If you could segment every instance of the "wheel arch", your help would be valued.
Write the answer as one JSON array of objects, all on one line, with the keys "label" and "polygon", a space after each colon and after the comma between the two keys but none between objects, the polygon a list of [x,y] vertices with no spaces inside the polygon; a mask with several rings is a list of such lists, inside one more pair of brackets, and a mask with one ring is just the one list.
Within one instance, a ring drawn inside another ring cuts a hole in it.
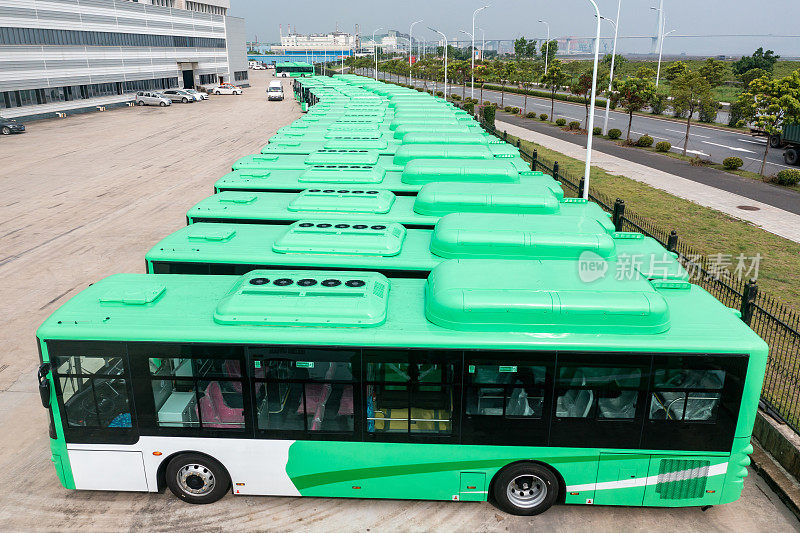
[{"label": "wheel arch", "polygon": [[168,464],[175,458],[181,455],[188,454],[194,454],[206,457],[215,461],[221,465],[230,479],[232,479],[228,468],[221,460],[207,453],[196,450],[182,450],[173,453],[164,458],[159,465],[156,472],[157,488],[157,492],[162,492],[167,488],[166,479],[166,469]]},{"label": "wheel arch", "polygon": [[558,490],[558,495],[556,499],[556,503],[560,504],[564,503],[566,494],[566,483],[560,471],[552,465],[543,461],[531,459],[525,459],[511,462],[502,467],[493,475],[487,490],[487,500],[491,502],[495,498],[493,497],[496,480],[503,471],[513,466],[524,464],[537,464],[546,468],[552,472],[556,476],[559,485]]}]

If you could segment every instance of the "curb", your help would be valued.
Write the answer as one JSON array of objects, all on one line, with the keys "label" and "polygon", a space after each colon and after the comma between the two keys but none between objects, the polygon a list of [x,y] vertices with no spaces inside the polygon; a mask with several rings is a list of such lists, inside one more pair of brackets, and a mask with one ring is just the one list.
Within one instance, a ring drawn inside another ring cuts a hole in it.
[{"label": "curb", "polygon": [[785,469],[781,467],[769,453],[764,450],[754,437],[752,441],[754,451],[751,455],[752,467],[767,483],[770,488],[778,495],[781,500],[796,517],[800,520],[800,485]]}]

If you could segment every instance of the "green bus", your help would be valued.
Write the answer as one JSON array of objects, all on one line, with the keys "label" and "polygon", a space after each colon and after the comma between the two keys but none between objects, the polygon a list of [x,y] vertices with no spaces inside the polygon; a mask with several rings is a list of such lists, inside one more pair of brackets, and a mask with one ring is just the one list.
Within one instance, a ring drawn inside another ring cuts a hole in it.
[{"label": "green bus", "polygon": [[275,77],[297,77],[314,76],[314,66],[308,63],[302,62],[284,62],[280,63],[277,63],[275,67]]},{"label": "green bus", "polygon": [[183,501],[208,504],[228,494],[489,501],[511,514],[538,515],[555,503],[642,506],[710,506],[739,499],[752,450],[750,440],[767,358],[767,345],[730,310],[700,287],[682,281],[603,278],[590,285],[579,280],[572,261],[559,265],[479,259],[445,261],[426,279],[389,279],[375,272],[256,271],[240,276],[118,274],[91,285],[56,310],[37,331],[42,363],[38,371],[41,399],[49,411],[52,460],[62,485],[70,489],[156,492],[168,488]]},{"label": "green bus", "polygon": [[321,219],[299,221],[287,226],[244,224],[197,223],[183,228],[161,240],[146,255],[147,273],[234,275],[260,269],[310,269],[376,271],[390,278],[426,278],[432,269],[446,259],[489,258],[546,261],[575,259],[577,268],[587,269],[587,278],[607,270],[612,275],[626,276],[641,275],[649,279],[688,279],[688,274],[673,254],[668,253],[656,240],[638,233],[609,233],[608,228],[595,219],[552,215],[455,214],[442,216],[434,230],[408,229],[397,223],[371,224],[355,217],[346,223]]},{"label": "green bus", "polygon": [[597,204],[581,199],[566,198],[561,202],[547,185],[496,184],[435,182],[425,184],[416,196],[397,196],[386,190],[363,188],[341,188],[337,185],[327,189],[307,189],[297,194],[228,191],[213,195],[200,201],[187,212],[187,223],[208,222],[220,222],[242,224],[288,224],[311,217],[323,217],[329,220],[347,222],[356,217],[371,224],[399,223],[410,229],[432,229],[441,216],[456,212],[479,213],[556,214],[595,218],[614,228],[609,217]]}]

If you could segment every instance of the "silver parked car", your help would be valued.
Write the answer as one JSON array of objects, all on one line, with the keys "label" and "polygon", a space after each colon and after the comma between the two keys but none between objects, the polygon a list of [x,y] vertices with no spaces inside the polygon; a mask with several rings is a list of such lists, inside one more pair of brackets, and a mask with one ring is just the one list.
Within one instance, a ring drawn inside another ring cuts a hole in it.
[{"label": "silver parked car", "polygon": [[135,97],[135,102],[137,106],[154,105],[165,107],[171,105],[171,100],[158,92],[148,91],[138,91]]},{"label": "silver parked car", "polygon": [[172,102],[187,103],[192,103],[196,101],[195,97],[191,94],[186,91],[179,89],[171,89],[163,91],[163,95],[170,99]]},{"label": "silver parked car", "polygon": [[209,98],[208,94],[201,92],[198,91],[194,89],[182,89],[186,92],[194,96],[196,101],[205,100],[209,99]]}]

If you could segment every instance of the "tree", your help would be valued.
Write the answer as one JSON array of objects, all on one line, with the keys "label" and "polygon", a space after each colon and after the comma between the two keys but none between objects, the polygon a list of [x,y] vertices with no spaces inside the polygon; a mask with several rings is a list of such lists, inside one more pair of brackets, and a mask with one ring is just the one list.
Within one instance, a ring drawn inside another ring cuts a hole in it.
[{"label": "tree", "polygon": [[514,41],[514,51],[517,58],[523,58],[527,50],[527,40],[523,35]]},{"label": "tree", "polygon": [[648,66],[640,66],[637,70],[635,77],[643,79],[655,79],[657,75],[657,71]]},{"label": "tree", "polygon": [[[616,54],[616,58],[614,60],[614,75],[616,76],[618,73],[620,68],[627,62],[627,58],[626,58],[620,54]],[[612,59],[612,54],[606,54],[602,59],[601,64],[605,66],[610,71]]]},{"label": "tree", "polygon": [[535,58],[537,55],[537,40],[532,39],[527,42],[525,53],[525,57],[531,58]]},{"label": "tree", "polygon": [[682,75],[675,79],[671,85],[671,92],[673,108],[678,112],[687,114],[687,122],[683,150],[684,157],[687,152],[691,122],[695,112],[704,107],[709,107],[713,105],[716,109],[717,103],[713,97],[711,84],[698,72],[687,71]]},{"label": "tree", "polygon": [[567,76],[564,72],[560,61],[555,58],[549,66],[547,74],[545,74],[542,80],[546,87],[550,89],[551,93],[551,108],[550,119],[554,120],[554,101],[556,93],[567,80]]},{"label": "tree", "polygon": [[686,65],[683,61],[676,61],[664,69],[664,78],[667,80],[672,81],[683,75],[688,71],[688,67]]},{"label": "tree", "polygon": [[547,56],[548,62],[552,62],[554,60],[558,50],[558,41],[554,39],[550,41],[548,47],[548,41],[543,41],[540,47],[540,51],[542,60],[544,60]]},{"label": "tree", "polygon": [[[516,62],[510,61],[505,62],[503,71],[502,75],[505,83],[505,81],[515,82],[517,79],[518,70]],[[501,108],[503,103],[501,96]]]},{"label": "tree", "polygon": [[[593,76],[593,70],[591,69],[581,74],[576,81],[574,81],[570,87],[571,93],[582,98],[585,106],[585,127],[588,127],[589,109],[591,101],[591,96]],[[605,75],[605,70],[598,72],[597,91],[597,95],[602,94],[603,90],[602,88],[606,86],[608,82],[608,76]]]},{"label": "tree", "polygon": [[482,63],[480,64],[476,64],[475,69],[475,74],[476,82],[480,82],[480,102],[483,102],[483,90],[484,84],[486,80],[491,78],[491,69],[490,65]]},{"label": "tree", "polygon": [[656,91],[654,82],[650,78],[633,77],[629,77],[623,80],[615,80],[614,85],[615,97],[619,104],[622,105],[629,116],[629,121],[626,138],[630,143],[630,136],[633,113],[641,110],[648,105]]},{"label": "tree", "polygon": [[731,65],[732,70],[736,75],[741,77],[744,73],[755,68],[759,68],[771,73],[773,71],[774,65],[781,56],[774,55],[774,53],[771,49],[764,52],[763,47],[759,47],[750,57],[744,56],[739,60],[735,62]]},{"label": "tree", "polygon": [[727,68],[724,62],[711,58],[707,58],[704,64],[700,67],[699,72],[709,83],[712,87],[716,87],[723,83]]},{"label": "tree", "polygon": [[758,68],[753,69],[749,70],[740,76],[745,88],[746,89],[753,80],[766,76],[768,77],[772,77],[770,73],[764,69]]},{"label": "tree", "polygon": [[[740,95],[739,101],[745,110],[744,114],[750,122],[770,136],[780,134],[785,124],[800,122],[800,69],[785,78],[772,79],[766,76],[753,80],[749,85],[746,91]],[[766,142],[760,173],[763,177],[770,143]]]}]

